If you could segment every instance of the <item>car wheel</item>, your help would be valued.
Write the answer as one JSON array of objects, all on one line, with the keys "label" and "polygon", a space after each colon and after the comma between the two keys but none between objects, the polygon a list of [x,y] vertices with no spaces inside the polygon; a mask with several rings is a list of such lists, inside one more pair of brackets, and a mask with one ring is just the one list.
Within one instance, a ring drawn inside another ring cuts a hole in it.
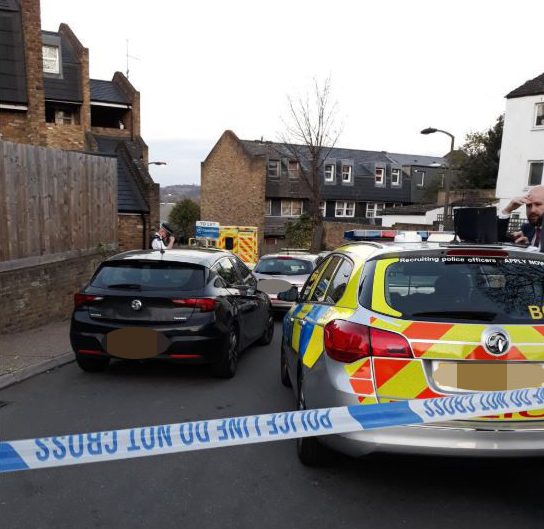
[{"label": "car wheel", "polygon": [[222,378],[231,378],[235,375],[238,359],[239,346],[238,335],[236,327],[232,326],[230,329],[221,351],[219,360],[211,366],[213,375]]},{"label": "car wheel", "polygon": [[91,357],[82,355],[76,353],[76,361],[81,369],[87,372],[100,372],[105,370],[108,366],[110,361],[110,357]]},{"label": "car wheel", "polygon": [[281,348],[280,363],[280,371],[281,381],[284,386],[289,388],[292,387],[292,384],[289,376],[286,355],[283,343]]},{"label": "car wheel", "polygon": [[268,318],[265,330],[263,334],[257,343],[263,346],[269,345],[272,341],[274,334],[274,317],[270,314]]},{"label": "car wheel", "polygon": [[[316,437],[307,437],[305,438],[297,438],[297,455],[302,464],[309,467],[318,467],[323,466],[330,462],[331,457],[331,453],[329,449],[322,445]],[[299,387],[297,403],[297,410],[305,410],[306,406],[301,382],[299,383]]]}]

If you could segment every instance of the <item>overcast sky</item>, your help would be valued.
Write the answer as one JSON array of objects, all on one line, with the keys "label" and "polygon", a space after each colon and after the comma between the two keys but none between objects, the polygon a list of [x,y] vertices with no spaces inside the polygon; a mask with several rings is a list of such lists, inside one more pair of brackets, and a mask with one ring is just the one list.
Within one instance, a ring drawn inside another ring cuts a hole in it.
[{"label": "overcast sky", "polygon": [[56,31],[61,22],[67,23],[90,52],[90,77],[110,80],[116,70],[126,72],[126,40],[129,44],[129,79],[141,93],[142,135],[150,147],[150,160],[166,161],[169,165],[152,167],[152,176],[162,185],[200,182],[200,163],[225,129],[232,129],[240,138],[277,140],[286,111],[286,95],[303,94],[311,88],[312,80],[330,77],[344,127],[338,145],[343,147],[415,154],[443,155],[449,150],[449,138],[439,134],[424,137],[418,132],[429,125],[452,132],[460,145],[468,132],[488,129],[505,109],[504,96],[512,89],[544,72],[543,38],[544,2],[540,0],[495,1],[477,0],[379,0],[369,1],[277,0],[270,2],[255,0],[92,0],[42,0],[42,29]]}]

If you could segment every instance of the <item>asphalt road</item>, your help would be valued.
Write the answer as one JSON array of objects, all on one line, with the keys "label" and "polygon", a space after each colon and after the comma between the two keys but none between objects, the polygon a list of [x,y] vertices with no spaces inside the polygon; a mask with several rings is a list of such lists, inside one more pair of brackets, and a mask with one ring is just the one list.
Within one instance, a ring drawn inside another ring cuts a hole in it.
[{"label": "asphalt road", "polygon": [[[544,485],[544,460],[487,460],[381,456],[358,461],[338,456],[326,469],[307,469],[298,462],[293,441],[289,441],[43,470],[0,475],[0,525],[2,529],[23,528],[218,528],[399,528],[543,528],[544,516],[542,493]],[[212,379],[204,367],[116,363],[105,374],[86,374],[73,363],[0,391],[0,438],[7,440],[270,412],[294,409],[294,398],[279,382],[279,344],[281,328],[278,322],[272,346],[252,348],[242,356],[236,378],[226,381]]]}]

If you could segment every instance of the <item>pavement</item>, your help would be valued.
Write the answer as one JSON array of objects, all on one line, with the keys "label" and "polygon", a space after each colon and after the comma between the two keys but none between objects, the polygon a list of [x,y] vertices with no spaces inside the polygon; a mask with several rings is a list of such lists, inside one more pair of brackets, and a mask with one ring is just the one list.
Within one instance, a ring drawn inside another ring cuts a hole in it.
[{"label": "pavement", "polygon": [[74,356],[70,344],[69,336],[70,320],[65,320],[60,322],[54,322],[34,329],[16,333],[0,335],[0,389],[1,389],[46,371],[74,361]]}]

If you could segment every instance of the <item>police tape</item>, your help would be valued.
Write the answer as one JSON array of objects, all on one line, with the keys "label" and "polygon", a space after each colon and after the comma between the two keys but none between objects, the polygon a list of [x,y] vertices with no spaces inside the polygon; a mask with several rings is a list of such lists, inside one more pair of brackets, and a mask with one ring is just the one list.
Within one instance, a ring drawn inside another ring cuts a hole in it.
[{"label": "police tape", "polygon": [[536,409],[544,407],[544,387],[458,395],[446,397],[395,402],[389,403],[294,411],[242,417],[216,419],[88,433],[84,433],[32,439],[0,442],[0,473],[133,458],[247,444],[315,436],[347,433],[399,426],[437,422]]}]

